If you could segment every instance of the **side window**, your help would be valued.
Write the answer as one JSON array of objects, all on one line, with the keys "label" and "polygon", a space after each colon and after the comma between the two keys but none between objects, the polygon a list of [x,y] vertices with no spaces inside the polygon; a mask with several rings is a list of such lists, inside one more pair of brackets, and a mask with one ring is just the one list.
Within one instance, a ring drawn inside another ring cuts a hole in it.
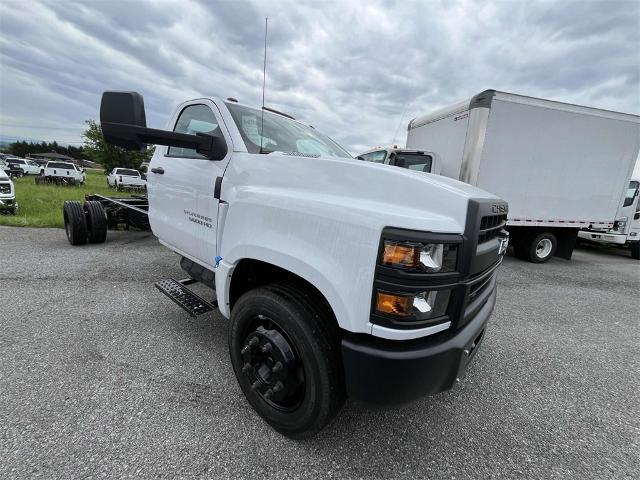
[{"label": "side window", "polygon": [[[222,136],[218,123],[212,110],[207,105],[191,105],[184,108],[179,116],[174,129],[174,132],[189,134],[194,135],[197,133],[204,133],[214,135]],[[168,156],[188,158],[206,158],[194,149],[175,147],[169,147],[167,154]]]},{"label": "side window", "polygon": [[634,199],[639,187],[639,182],[635,181],[631,181],[627,190],[627,191],[623,205],[623,207],[631,206],[634,200]]}]

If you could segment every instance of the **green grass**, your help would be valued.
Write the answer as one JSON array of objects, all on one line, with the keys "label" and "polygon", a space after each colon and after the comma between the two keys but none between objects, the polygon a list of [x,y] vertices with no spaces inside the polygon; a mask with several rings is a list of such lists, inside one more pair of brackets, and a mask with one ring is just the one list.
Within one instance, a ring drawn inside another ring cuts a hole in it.
[{"label": "green grass", "polygon": [[30,175],[14,180],[16,191],[16,200],[19,205],[16,215],[0,215],[0,225],[39,227],[64,227],[63,214],[63,204],[65,200],[78,200],[83,202],[85,194],[97,193],[108,196],[126,196],[130,193],[116,191],[107,187],[106,177],[101,170],[87,170],[85,183],[81,186],[62,186],[50,184],[35,185],[34,175]]}]

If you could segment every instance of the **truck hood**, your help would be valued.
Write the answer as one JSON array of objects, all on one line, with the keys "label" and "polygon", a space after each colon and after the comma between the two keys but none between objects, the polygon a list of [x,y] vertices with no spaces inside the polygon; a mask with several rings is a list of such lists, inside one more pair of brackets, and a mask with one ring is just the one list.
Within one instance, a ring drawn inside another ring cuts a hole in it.
[{"label": "truck hood", "polygon": [[468,199],[498,199],[496,196],[462,182],[431,174],[357,160],[331,157],[312,157],[289,153],[274,152],[267,155],[256,155],[237,152],[224,175],[234,178],[228,184],[233,186],[226,192],[223,180],[223,196],[237,202],[247,201],[256,202],[272,206],[277,202],[282,209],[305,209],[311,215],[328,215],[332,212],[345,221],[377,229],[391,227],[446,233],[463,233],[465,228]]}]

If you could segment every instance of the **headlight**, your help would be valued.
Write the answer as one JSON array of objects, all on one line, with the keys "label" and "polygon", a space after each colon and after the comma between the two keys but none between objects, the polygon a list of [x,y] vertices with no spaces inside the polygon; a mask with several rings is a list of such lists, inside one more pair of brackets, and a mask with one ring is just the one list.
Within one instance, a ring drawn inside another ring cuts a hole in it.
[{"label": "headlight", "polygon": [[394,316],[409,320],[424,320],[441,316],[446,314],[450,296],[451,290],[448,289],[444,290],[438,290],[424,291],[417,294],[406,295],[386,292],[382,291],[377,291],[376,307],[376,311],[381,314]]},{"label": "headlight", "polygon": [[615,222],[614,230],[620,232],[624,231],[625,230],[628,219],[628,217],[622,217]]},{"label": "headlight", "polygon": [[386,266],[431,273],[442,273],[455,271],[458,245],[457,244],[437,243],[424,243],[402,242],[386,240],[383,247],[382,264]]}]

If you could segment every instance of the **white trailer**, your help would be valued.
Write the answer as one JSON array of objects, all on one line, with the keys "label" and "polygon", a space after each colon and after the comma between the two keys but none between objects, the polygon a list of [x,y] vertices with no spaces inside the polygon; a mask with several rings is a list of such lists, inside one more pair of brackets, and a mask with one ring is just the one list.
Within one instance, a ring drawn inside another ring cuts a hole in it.
[{"label": "white trailer", "polygon": [[579,229],[612,229],[617,219],[616,213],[623,200],[640,146],[640,116],[495,91],[487,90],[470,99],[413,120],[408,125],[407,148],[428,150],[437,154],[442,175],[460,180],[496,194],[508,202],[509,209],[507,225],[517,256],[536,263],[545,262],[554,255],[570,259]]}]

